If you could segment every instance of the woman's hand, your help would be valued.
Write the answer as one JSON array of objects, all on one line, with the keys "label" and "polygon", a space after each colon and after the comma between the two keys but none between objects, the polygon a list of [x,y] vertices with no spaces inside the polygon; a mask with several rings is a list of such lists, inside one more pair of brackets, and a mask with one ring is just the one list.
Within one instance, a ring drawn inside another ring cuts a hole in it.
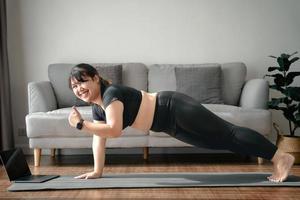
[{"label": "woman's hand", "polygon": [[89,172],[75,177],[73,178],[80,179],[94,179],[99,178],[103,175],[102,174],[94,171],[93,172]]},{"label": "woman's hand", "polygon": [[77,123],[80,121],[81,117],[81,115],[75,106],[73,106],[68,118],[69,122],[69,123],[72,127],[76,127]]}]

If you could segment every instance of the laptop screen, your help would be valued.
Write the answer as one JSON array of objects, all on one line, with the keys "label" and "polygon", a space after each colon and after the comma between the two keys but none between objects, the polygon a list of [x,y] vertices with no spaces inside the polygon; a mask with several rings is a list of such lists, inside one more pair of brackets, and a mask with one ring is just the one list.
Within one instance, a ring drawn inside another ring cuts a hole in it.
[{"label": "laptop screen", "polygon": [[13,149],[5,151],[1,151],[0,154],[1,159],[3,164],[5,168],[10,181],[12,181],[18,178],[26,176],[31,175],[31,173],[24,155],[22,149],[20,148],[15,148],[17,149]]}]

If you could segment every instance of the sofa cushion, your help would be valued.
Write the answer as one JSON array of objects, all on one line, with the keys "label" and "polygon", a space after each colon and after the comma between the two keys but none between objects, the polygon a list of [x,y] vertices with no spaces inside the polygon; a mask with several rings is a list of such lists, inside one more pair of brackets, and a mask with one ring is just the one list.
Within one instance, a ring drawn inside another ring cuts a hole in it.
[{"label": "sofa cushion", "polygon": [[[229,63],[225,63],[221,64],[221,71],[222,69],[221,78],[221,85],[222,99],[224,104],[233,105],[238,105],[239,100],[243,86],[245,82],[246,76],[246,67],[244,63],[238,62],[233,62]],[[149,92],[154,92],[166,90],[176,90],[176,81],[174,67],[184,67],[201,66],[205,67],[218,66],[220,64],[210,63],[208,64],[153,64],[148,67],[149,71],[148,76]]]},{"label": "sofa cushion", "polygon": [[[55,92],[56,99],[58,104],[58,108],[62,108],[69,107],[74,105],[81,106],[86,105],[88,104],[84,102],[77,98],[69,87],[68,79],[71,69],[76,65],[74,64],[51,64],[48,68],[48,73],[49,79]],[[92,64],[90,65],[97,66],[97,70],[101,73],[102,76],[107,77],[107,78],[112,80],[112,82],[120,82],[122,75],[122,66],[118,65],[107,65],[102,67],[100,64]]]},{"label": "sofa cushion", "polygon": [[[92,135],[76,129],[70,126],[68,122],[68,116],[71,111],[71,107],[67,108],[63,108],[47,112],[40,112],[32,113],[26,116],[26,125],[27,133],[29,138],[36,138],[59,137],[91,137]],[[122,137],[144,136],[149,133],[145,133],[139,130],[135,129],[131,127],[126,127],[122,132]],[[92,121],[92,106],[82,106],[77,108],[81,114],[82,118],[89,121]]]},{"label": "sofa cushion", "polygon": [[145,64],[141,63],[124,63],[123,66],[123,75],[122,79],[123,85],[135,88],[135,89],[147,91],[148,89],[148,70]]},{"label": "sofa cushion", "polygon": [[176,82],[174,66],[165,64],[166,65],[162,65],[154,64],[156,65],[152,65],[149,67],[148,78],[148,88],[149,92],[169,91],[176,91]]},{"label": "sofa cushion", "polygon": [[238,62],[235,62],[231,63],[224,63],[221,65],[222,71],[222,85],[221,83],[222,89],[222,98],[225,104],[232,105],[238,105],[241,94],[242,89],[244,85],[246,78],[247,69],[244,63]]},{"label": "sofa cushion", "polygon": [[180,92],[190,96],[202,103],[223,103],[221,95],[222,95],[221,90],[221,69],[220,65],[216,66],[199,66],[195,65],[190,67],[175,67],[176,85],[176,91]]},{"label": "sofa cushion", "polygon": [[97,70],[100,76],[104,78],[105,79],[110,80],[115,84],[122,84],[122,65],[117,65],[105,66],[101,66],[97,64],[94,65],[94,66]]}]

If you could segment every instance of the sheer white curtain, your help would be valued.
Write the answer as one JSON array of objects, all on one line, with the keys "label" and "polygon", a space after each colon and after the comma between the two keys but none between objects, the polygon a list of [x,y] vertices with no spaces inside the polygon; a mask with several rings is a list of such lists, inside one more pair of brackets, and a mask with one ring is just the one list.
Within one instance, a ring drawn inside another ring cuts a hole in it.
[{"label": "sheer white curtain", "polygon": [[6,7],[6,0],[0,0],[0,115],[0,150],[3,150],[11,148],[14,146],[13,129],[12,123],[11,102],[10,89],[9,72],[9,68],[7,48],[7,30]]}]

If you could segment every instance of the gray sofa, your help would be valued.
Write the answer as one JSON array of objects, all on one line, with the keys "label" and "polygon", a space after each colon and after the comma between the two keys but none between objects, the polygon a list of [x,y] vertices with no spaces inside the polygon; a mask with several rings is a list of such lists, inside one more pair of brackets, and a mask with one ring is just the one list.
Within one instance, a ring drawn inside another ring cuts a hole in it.
[{"label": "gray sofa", "polygon": [[[246,76],[246,66],[242,63],[232,63],[216,64],[212,63],[208,64],[181,65],[171,64],[158,64],[147,66],[141,63],[122,63],[122,84],[141,90],[152,92],[167,90],[177,90],[178,84],[176,81],[177,73],[176,69],[184,67],[189,68],[193,67],[197,68],[202,67],[219,67],[221,70],[220,78],[221,96],[224,103],[203,103],[204,106],[222,118],[229,121],[234,124],[251,128],[266,136],[267,137],[271,132],[271,113],[267,108],[267,102],[269,94],[268,82],[263,79],[259,79],[245,80]],[[48,69],[49,81],[35,82],[28,83],[28,100],[29,112],[26,116],[26,129],[29,140],[29,146],[34,149],[35,166],[39,166],[41,153],[42,149],[51,149],[52,155],[55,155],[55,149],[77,148],[92,148],[92,137],[69,126],[67,118],[72,105],[74,105],[74,94],[68,89],[67,80],[72,64],[51,64]],[[144,159],[147,159],[150,147],[190,147],[192,146],[171,137],[165,133],[151,131],[147,134],[127,126],[123,131],[122,137],[107,139],[106,144],[107,148],[123,148],[140,147],[144,149]],[[82,114],[83,118],[92,120],[91,110],[91,106],[79,106],[78,108]],[[104,67],[108,67],[117,63],[104,63],[96,65]],[[258,157],[258,162],[262,164],[262,159]],[[199,82],[208,77],[204,75]]]}]

